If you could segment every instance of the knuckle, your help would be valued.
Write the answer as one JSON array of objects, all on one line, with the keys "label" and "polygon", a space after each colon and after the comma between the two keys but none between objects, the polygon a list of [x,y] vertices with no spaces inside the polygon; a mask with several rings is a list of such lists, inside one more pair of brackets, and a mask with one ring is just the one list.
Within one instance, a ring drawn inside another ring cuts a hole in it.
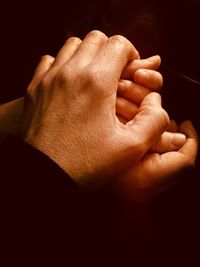
[{"label": "knuckle", "polygon": [[163,127],[165,128],[169,126],[170,125],[170,121],[168,113],[161,107],[156,107],[158,108],[152,107],[150,107],[152,113],[154,113],[155,118],[158,122],[162,123]]},{"label": "knuckle", "polygon": [[83,71],[81,75],[82,77],[82,79],[84,79],[91,84],[95,84],[94,85],[96,84],[96,80],[98,79],[98,70],[96,66],[94,65],[93,65],[89,67],[84,71]]},{"label": "knuckle", "polygon": [[72,71],[71,68],[66,65],[67,66],[65,66],[56,74],[55,79],[54,77],[56,83],[59,87],[65,85],[69,78],[70,77],[71,79],[72,75]]},{"label": "knuckle", "polygon": [[101,75],[102,77],[102,68],[97,64],[91,64],[87,67],[86,71],[91,78],[96,80],[96,76],[98,78],[100,78]]},{"label": "knuckle", "polygon": [[109,38],[111,39],[109,40],[114,49],[118,51],[118,53],[123,54],[125,54],[128,58],[126,59],[130,59],[130,56],[133,59],[140,58],[139,55],[138,51],[135,48],[130,41],[123,36],[119,35],[115,35]]},{"label": "knuckle", "polygon": [[84,83],[85,87],[89,87],[91,91],[92,90],[95,90],[95,92],[100,91],[101,93],[104,87],[104,82],[103,82],[101,74],[99,72],[98,66],[94,65],[87,67],[87,69],[83,71],[79,75],[80,78],[83,85]]},{"label": "knuckle", "polygon": [[42,57],[41,55],[40,62],[48,62],[52,63],[54,60],[54,58],[52,56],[48,55],[43,55]]},{"label": "knuckle", "polygon": [[97,38],[98,39],[106,39],[107,37],[104,33],[98,30],[94,30],[90,31],[87,35],[87,37]]},{"label": "knuckle", "polygon": [[134,47],[135,58],[138,59],[140,59],[140,55],[137,49]]},{"label": "knuckle", "polygon": [[162,108],[161,107],[160,115],[164,125],[166,125],[167,128],[170,124],[170,121],[168,113]]},{"label": "knuckle", "polygon": [[37,86],[41,89],[45,89],[49,87],[49,78],[47,75],[44,77],[43,78],[40,82],[39,86]]},{"label": "knuckle", "polygon": [[127,94],[125,93],[129,93],[130,89],[129,85],[127,80],[121,80],[123,79],[119,80],[118,85],[118,92],[117,90],[118,94],[125,95]]},{"label": "knuckle", "polygon": [[76,37],[71,37],[67,39],[66,42],[66,43],[70,43],[76,45],[78,45],[82,42],[80,38]]},{"label": "knuckle", "polygon": [[124,47],[125,46],[130,46],[130,43],[124,36],[120,35],[115,35],[109,38],[112,43],[117,45],[120,46]]}]

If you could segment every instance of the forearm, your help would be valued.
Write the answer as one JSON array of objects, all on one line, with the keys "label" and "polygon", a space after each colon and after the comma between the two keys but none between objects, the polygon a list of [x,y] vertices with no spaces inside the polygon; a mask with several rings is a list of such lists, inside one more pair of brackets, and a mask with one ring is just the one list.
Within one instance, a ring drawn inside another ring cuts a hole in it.
[{"label": "forearm", "polygon": [[0,143],[5,137],[6,133],[10,133],[11,134],[16,135],[18,128],[19,123],[23,109],[24,103],[24,97],[8,102],[4,104],[0,105]]}]

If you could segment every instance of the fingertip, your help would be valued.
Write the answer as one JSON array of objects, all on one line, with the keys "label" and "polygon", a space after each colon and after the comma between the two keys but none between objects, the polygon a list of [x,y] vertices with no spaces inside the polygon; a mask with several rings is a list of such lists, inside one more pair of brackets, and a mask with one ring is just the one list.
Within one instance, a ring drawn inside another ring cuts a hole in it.
[{"label": "fingertip", "polygon": [[152,92],[150,93],[144,98],[143,103],[145,102],[145,103],[149,102],[147,103],[157,104],[155,103],[159,104],[160,107],[162,101],[161,99],[161,95],[159,93],[155,92]]},{"label": "fingertip", "polygon": [[55,58],[49,55],[44,55],[40,57],[40,62],[46,62],[52,64],[54,62]]},{"label": "fingertip", "polygon": [[157,61],[161,64],[161,60],[162,62],[161,57],[160,55],[159,55],[154,56],[157,57]]},{"label": "fingertip", "polygon": [[195,166],[195,163],[198,151],[199,142],[199,138],[197,132],[194,127],[191,121],[190,120],[186,120],[188,121],[185,121],[180,125],[179,130],[186,135],[187,139],[186,138],[186,143],[181,148],[179,151],[180,153],[184,155],[185,161],[188,166]]},{"label": "fingertip", "polygon": [[180,132],[185,133],[187,137],[189,137],[193,138],[198,139],[198,135],[196,129],[195,129],[193,124],[192,121],[188,120],[187,120],[183,122],[182,122],[180,126],[179,127]]},{"label": "fingertip", "polygon": [[194,127],[191,120],[187,120],[183,121],[180,125],[180,128],[194,128]]},{"label": "fingertip", "polygon": [[185,134],[181,133],[173,133],[172,143],[175,147],[179,148],[185,144],[187,138]]},{"label": "fingertip", "polygon": [[[52,66],[55,59],[52,56],[48,55],[44,55],[42,56],[41,56],[38,64],[34,72],[34,74],[31,83],[29,84],[29,88],[35,87],[35,85],[39,83],[44,75],[50,70]],[[35,84],[34,85],[34,86],[31,85]]]},{"label": "fingertip", "polygon": [[162,75],[158,72],[154,70],[146,69],[140,69],[136,70],[133,76],[133,78],[136,83],[146,87],[154,91],[160,91],[163,85],[163,79]]},{"label": "fingertip", "polygon": [[134,60],[130,62],[129,63],[123,71],[122,76],[125,79],[130,79],[132,80],[134,76],[134,74],[137,70],[142,69],[153,70],[157,70],[159,67],[161,63],[161,59],[159,55],[156,55],[148,58],[142,59],[140,59],[139,52],[138,54]]},{"label": "fingertip", "polygon": [[156,55],[152,56],[147,59],[149,63],[153,63],[159,66],[160,66],[161,62],[161,57],[159,55]]},{"label": "fingertip", "polygon": [[150,152],[163,153],[180,150],[179,149],[185,144],[187,138],[186,137],[184,134],[180,133],[173,133],[165,131],[160,137],[159,137],[153,145]]}]

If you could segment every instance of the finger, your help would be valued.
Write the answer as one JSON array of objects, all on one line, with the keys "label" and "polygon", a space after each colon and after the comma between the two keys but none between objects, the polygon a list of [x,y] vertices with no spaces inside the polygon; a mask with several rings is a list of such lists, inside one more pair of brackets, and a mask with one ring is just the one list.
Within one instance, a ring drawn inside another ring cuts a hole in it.
[{"label": "finger", "polygon": [[103,47],[98,55],[95,59],[93,67],[94,65],[98,66],[98,69],[101,69],[101,72],[111,79],[114,83],[118,82],[121,76],[122,71],[129,61],[131,61],[139,57],[138,51],[135,48],[125,37],[118,35],[109,38]]},{"label": "finger", "polygon": [[178,131],[178,127],[176,122],[174,120],[170,120],[170,124],[168,128],[167,127],[167,131],[172,132],[177,132]]},{"label": "finger", "polygon": [[187,140],[186,144],[178,151],[184,156],[188,163],[194,164],[197,154],[198,150],[199,140],[198,135],[194,127],[191,122],[192,121],[185,121],[180,125],[179,130],[180,131],[186,135],[188,137]]},{"label": "finger", "polygon": [[154,91],[158,91],[162,88],[163,84],[163,80],[162,75],[158,72],[153,70],[139,69],[134,73],[134,77],[133,78],[134,82],[138,84],[148,88]]},{"label": "finger", "polygon": [[164,153],[171,151],[176,151],[182,147],[186,141],[186,137],[184,134],[180,133],[178,133],[164,132],[153,145],[150,150],[150,152],[153,152],[161,154]]},{"label": "finger", "polygon": [[138,144],[139,146],[140,144],[144,151],[145,154],[162,133],[166,130],[169,125],[169,119],[168,115],[164,109],[162,109],[161,104],[161,98],[159,94],[157,93],[151,93],[146,96],[141,104],[141,105],[137,114],[134,118],[134,119],[127,123],[126,126],[130,128],[130,129],[133,133],[136,141],[137,140],[138,140]]},{"label": "finger", "polygon": [[127,80],[120,80],[118,84],[118,90],[117,92],[118,96],[125,98],[138,105],[140,105],[145,96],[151,92],[148,88],[141,86],[131,81]]},{"label": "finger", "polygon": [[96,56],[102,48],[103,44],[104,45],[108,38],[105,34],[100,31],[95,30],[90,32],[85,36],[85,37],[81,44],[79,46],[71,61],[71,63],[78,67],[78,68],[82,68],[86,66],[91,63],[91,62]]},{"label": "finger", "polygon": [[51,56],[47,55],[43,56],[42,56],[39,63],[36,68],[31,82],[28,88],[28,90],[29,92],[33,90],[37,86],[48,71],[50,70],[55,59]]},{"label": "finger", "polygon": [[157,56],[153,56],[146,59],[136,59],[130,62],[125,68],[122,73],[122,77],[120,78],[125,79],[132,80],[133,78],[134,73],[139,69],[143,69],[156,70],[158,69],[161,63],[161,59],[160,56],[156,55]]},{"label": "finger", "polygon": [[81,39],[80,39],[76,37],[71,37],[69,38],[68,38],[63,46],[58,53],[56,57],[55,61],[53,65],[54,67],[58,67],[58,68],[64,65],[71,57],[75,52],[82,42]]},{"label": "finger", "polygon": [[157,183],[161,183],[165,182],[181,171],[189,167],[193,167],[194,166],[198,150],[198,137],[197,133],[192,124],[190,121],[185,121],[187,122],[182,123],[179,129],[179,130],[183,132],[187,137],[185,144],[176,152],[168,152],[161,155],[160,155],[156,153],[151,155],[155,158],[151,160],[156,160],[156,165],[155,163],[153,170],[152,168],[152,173],[154,173],[153,177],[150,178],[156,180],[157,179]]},{"label": "finger", "polygon": [[[153,187],[154,189],[166,187],[171,184],[176,182],[173,176],[186,168],[194,165],[197,154],[198,148],[198,136],[191,122],[187,121],[181,124],[180,129],[187,137],[187,139],[183,146],[177,151],[173,151],[165,153],[161,155],[158,153],[146,153],[142,160],[142,164],[135,164],[133,169],[128,172],[120,185],[124,186],[125,189],[132,189],[128,190],[129,194],[134,192],[134,188],[143,189],[145,194],[147,188],[148,189]],[[138,173],[141,173],[141,169],[142,171],[140,177],[135,180],[134,177],[138,177]]]},{"label": "finger", "polygon": [[120,122],[124,124],[128,123],[127,122],[127,120],[123,117],[121,115],[117,114],[117,117]]},{"label": "finger", "polygon": [[[24,126],[23,129],[20,129],[19,127],[19,134],[20,136],[24,136],[25,129],[27,128],[30,121],[30,118],[33,111],[33,106],[35,101],[37,101],[37,94],[35,94],[35,89],[36,91],[39,87],[39,85],[42,80],[48,72],[52,69],[52,65],[54,61],[54,58],[48,55],[44,55],[46,56],[42,56],[38,65],[37,66],[31,82],[30,83],[27,89],[26,96],[25,94],[25,99],[30,99],[26,101],[24,101],[23,114],[24,112],[24,120],[27,122],[22,126]],[[27,110],[29,110],[29,111],[28,113]],[[30,110],[31,110],[32,110],[31,113]]]},{"label": "finger", "polygon": [[128,121],[132,119],[133,119],[133,117],[137,114],[138,110],[138,106],[133,103],[130,101],[120,97],[117,97],[116,104],[116,113],[120,115],[126,119]]},{"label": "finger", "polygon": [[35,70],[32,81],[37,80],[37,81],[41,79],[46,72],[51,68],[54,61],[55,60],[54,57],[53,57],[49,55],[45,55],[41,57],[40,61]]}]

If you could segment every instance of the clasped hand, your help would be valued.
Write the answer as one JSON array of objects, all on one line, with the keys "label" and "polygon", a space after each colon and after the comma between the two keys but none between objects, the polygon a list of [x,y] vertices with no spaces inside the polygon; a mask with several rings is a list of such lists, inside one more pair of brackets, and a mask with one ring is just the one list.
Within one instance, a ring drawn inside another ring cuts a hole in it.
[{"label": "clasped hand", "polygon": [[54,60],[51,56],[43,57],[38,65],[25,97],[24,109],[20,125],[20,136],[27,142],[47,155],[54,161],[80,185],[87,188],[94,188],[113,180],[117,190],[134,197],[138,192],[155,189],[161,184],[166,184],[174,174],[186,167],[194,165],[198,147],[197,134],[190,122],[184,122],[179,128],[175,122],[171,122],[168,115],[161,105],[161,98],[158,92],[162,84],[162,76],[156,70],[160,63],[159,57],[154,57],[147,60],[140,60],[137,50],[127,39],[121,36],[113,36],[109,38],[100,31],[91,31],[82,42],[79,38],[73,37],[68,39]]}]

